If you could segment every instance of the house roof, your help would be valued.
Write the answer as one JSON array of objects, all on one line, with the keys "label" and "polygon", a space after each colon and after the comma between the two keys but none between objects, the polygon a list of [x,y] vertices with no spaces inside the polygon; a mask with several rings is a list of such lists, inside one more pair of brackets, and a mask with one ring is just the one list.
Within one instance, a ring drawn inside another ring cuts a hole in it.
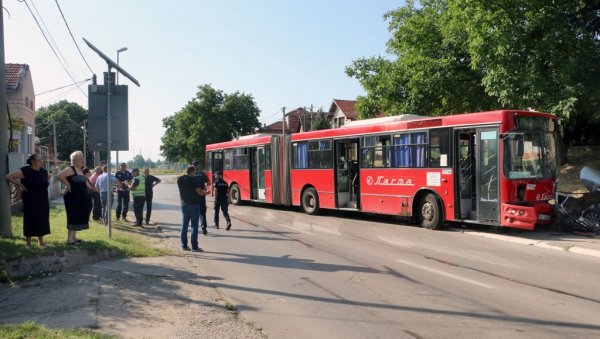
[{"label": "house roof", "polygon": [[15,64],[9,63],[5,65],[5,73],[6,79],[5,84],[7,90],[18,90],[20,82],[22,80],[29,69],[29,66],[26,64]]},{"label": "house roof", "polygon": [[[308,130],[311,125],[311,120],[315,120],[319,114],[316,112],[311,112],[303,108],[298,108],[286,113],[286,130],[292,133],[297,133],[301,131],[301,126],[306,125],[305,130]],[[282,129],[282,121],[277,121],[269,125],[260,129],[262,131],[273,131],[280,132]]]},{"label": "house roof", "polygon": [[356,120],[358,117],[358,115],[355,109],[356,100],[347,100],[333,99],[333,101],[330,108],[329,113],[332,114],[336,111],[336,107],[340,109],[348,119],[352,120]]}]

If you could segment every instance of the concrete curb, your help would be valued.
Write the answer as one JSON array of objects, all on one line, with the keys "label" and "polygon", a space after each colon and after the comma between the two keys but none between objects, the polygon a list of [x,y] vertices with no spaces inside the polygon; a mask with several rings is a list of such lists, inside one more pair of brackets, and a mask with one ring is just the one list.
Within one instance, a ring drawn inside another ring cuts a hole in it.
[{"label": "concrete curb", "polygon": [[567,252],[600,258],[600,249],[593,249],[580,246],[570,246],[567,244],[564,246],[557,245],[547,241],[541,240],[527,239],[504,235],[486,233],[482,232],[468,231],[463,230],[462,233],[464,234],[476,236],[508,242],[525,245],[533,246],[560,251]]}]

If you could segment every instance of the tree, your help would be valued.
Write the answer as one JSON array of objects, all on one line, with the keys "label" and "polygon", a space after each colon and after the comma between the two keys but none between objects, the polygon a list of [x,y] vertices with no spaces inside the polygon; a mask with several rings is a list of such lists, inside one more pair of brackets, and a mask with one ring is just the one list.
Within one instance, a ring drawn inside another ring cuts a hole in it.
[{"label": "tree", "polygon": [[[594,130],[600,126],[600,88],[595,85],[600,74],[600,2],[579,0],[565,2],[537,0],[528,1],[482,0],[426,0],[417,5],[411,0],[404,6],[385,14],[392,36],[387,44],[388,50],[395,58],[391,60],[380,57],[360,58],[346,68],[346,73],[360,82],[368,95],[358,98],[357,109],[361,117],[371,117],[382,111],[390,115],[406,113],[437,115],[506,108],[521,109],[532,109],[554,113],[565,123],[569,137],[579,142],[600,141]],[[581,137],[577,132],[587,126],[593,126]]]},{"label": "tree", "polygon": [[[78,104],[64,100],[46,107],[39,108],[36,112],[37,137],[39,137],[41,144],[48,145],[53,131],[51,124],[56,123],[57,159],[65,161],[70,161],[70,154],[74,151],[78,150],[83,151],[83,136],[84,131],[82,127],[87,117],[87,110]],[[93,165],[93,153],[88,151],[87,154],[88,165]]]},{"label": "tree", "polygon": [[326,118],[327,114],[322,112],[323,111],[319,111],[318,113],[317,111],[317,116],[314,121],[312,125],[312,130],[318,130],[329,129],[330,125]]},{"label": "tree", "polygon": [[229,140],[236,137],[253,133],[260,125],[258,119],[260,112],[252,96],[247,94],[236,92],[232,94],[227,94],[222,91],[214,89],[211,85],[203,85],[198,87],[197,96],[178,112],[173,115],[163,119],[163,125],[167,130],[162,138],[161,153],[169,161],[183,161],[192,162],[193,160],[204,159],[205,145],[212,143]]}]

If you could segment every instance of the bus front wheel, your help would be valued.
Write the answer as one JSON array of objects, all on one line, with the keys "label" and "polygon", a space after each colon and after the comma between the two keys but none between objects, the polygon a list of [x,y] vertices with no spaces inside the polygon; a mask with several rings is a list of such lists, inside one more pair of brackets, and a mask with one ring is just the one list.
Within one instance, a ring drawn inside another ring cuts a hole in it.
[{"label": "bus front wheel", "polygon": [[435,230],[440,229],[443,223],[441,213],[441,209],[435,195],[428,192],[421,201],[420,208],[419,220],[422,227],[428,229]]},{"label": "bus front wheel", "polygon": [[319,210],[319,201],[318,196],[316,192],[313,188],[308,188],[303,192],[301,200],[301,204],[303,209],[306,214],[312,215],[317,214]]},{"label": "bus front wheel", "polygon": [[230,189],[230,194],[229,192],[230,200],[231,204],[235,205],[239,205],[241,201],[240,194],[240,190],[238,185],[237,184],[233,184]]}]

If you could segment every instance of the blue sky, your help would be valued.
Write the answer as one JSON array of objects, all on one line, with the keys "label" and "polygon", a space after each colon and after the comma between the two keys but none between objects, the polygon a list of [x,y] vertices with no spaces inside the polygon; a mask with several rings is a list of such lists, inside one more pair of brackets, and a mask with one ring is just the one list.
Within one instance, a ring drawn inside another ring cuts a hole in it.
[{"label": "blue sky", "polygon": [[[100,80],[107,67],[105,63],[82,42],[83,36],[116,61],[116,49],[126,46],[129,50],[120,54],[120,64],[141,83],[140,89],[121,76],[120,83],[129,85],[129,152],[120,152],[120,159],[127,160],[140,153],[155,160],[159,158],[160,137],[164,134],[162,119],[178,111],[194,98],[198,85],[208,84],[227,93],[238,91],[252,94],[261,112],[261,122],[272,123],[281,117],[281,108],[285,106],[289,110],[302,106],[328,109],[332,99],[353,99],[364,93],[357,81],[346,76],[343,69],[357,58],[386,54],[384,45],[390,36],[382,14],[403,5],[402,1],[376,0],[369,1],[353,0],[313,0],[291,1],[255,0],[202,1],[108,0],[99,1],[57,0],[86,59]],[[36,93],[73,83],[47,44],[25,4],[16,0],[4,0],[4,15],[6,63],[26,63],[30,65]],[[34,13],[37,9],[77,81],[92,77],[71,39],[54,0],[27,0]],[[87,109],[87,99],[81,91],[71,88],[36,97],[36,107],[46,106],[63,99],[77,102]]]}]

